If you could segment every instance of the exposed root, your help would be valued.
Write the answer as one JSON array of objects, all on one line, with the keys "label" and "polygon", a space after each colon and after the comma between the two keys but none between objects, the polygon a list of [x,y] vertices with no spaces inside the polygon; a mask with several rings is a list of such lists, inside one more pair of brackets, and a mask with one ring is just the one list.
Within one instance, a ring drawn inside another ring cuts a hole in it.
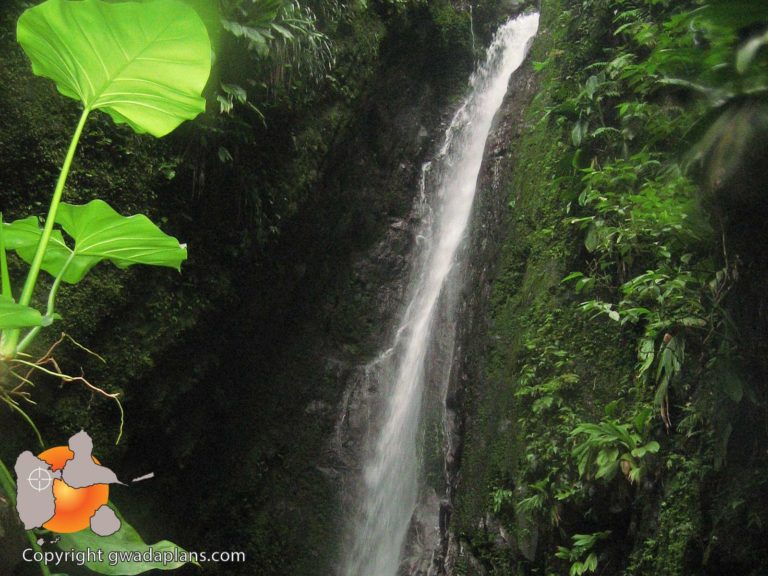
[{"label": "exposed root", "polygon": [[78,348],[106,363],[105,359],[81,344],[67,334],[62,332],[60,338],[53,343],[43,356],[36,360],[27,360],[22,357],[30,357],[25,354],[15,358],[8,363],[9,367],[8,374],[16,379],[18,383],[14,388],[8,391],[0,390],[0,400],[6,403],[10,408],[19,413],[32,426],[42,446],[42,441],[39,432],[30,417],[20,408],[18,399],[34,404],[30,394],[25,387],[35,387],[31,377],[36,371],[57,378],[65,383],[77,382],[83,385],[92,392],[115,402],[120,414],[120,424],[116,444],[120,442],[123,434],[125,414],[122,404],[119,398],[120,393],[110,393],[86,380],[82,368],[80,376],[72,376],[63,372],[54,356],[54,351],[67,339]]},{"label": "exposed root", "polygon": [[62,332],[61,337],[57,343],[60,343],[63,339],[67,339],[74,345],[80,349],[93,356],[105,364],[108,362],[105,359],[97,353],[93,351],[81,344],[68,334]]}]

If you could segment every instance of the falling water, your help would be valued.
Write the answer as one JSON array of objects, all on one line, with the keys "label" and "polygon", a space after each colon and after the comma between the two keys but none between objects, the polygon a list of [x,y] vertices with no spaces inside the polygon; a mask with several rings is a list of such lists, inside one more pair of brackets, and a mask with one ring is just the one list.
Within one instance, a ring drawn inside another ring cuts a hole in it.
[{"label": "falling water", "polygon": [[538,14],[531,14],[511,20],[499,29],[488,51],[486,60],[471,78],[469,96],[453,117],[438,157],[424,168],[423,187],[435,186],[422,192],[421,202],[428,202],[419,236],[421,252],[410,282],[410,301],[404,312],[393,345],[372,364],[383,388],[389,390],[388,406],[372,455],[365,468],[365,493],[352,547],[345,561],[344,576],[396,576],[400,563],[401,551],[418,498],[420,468],[417,439],[425,377],[425,361],[432,338],[436,305],[447,282],[460,281],[450,273],[468,224],[485,145],[495,113],[501,106],[511,74],[520,66],[538,26]]}]

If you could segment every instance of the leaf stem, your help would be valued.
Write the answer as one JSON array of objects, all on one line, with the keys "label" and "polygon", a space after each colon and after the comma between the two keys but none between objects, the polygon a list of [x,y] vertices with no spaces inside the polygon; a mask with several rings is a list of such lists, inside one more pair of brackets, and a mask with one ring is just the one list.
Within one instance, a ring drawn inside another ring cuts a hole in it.
[{"label": "leaf stem", "polygon": [[[75,252],[72,252],[54,281],[49,293],[47,304],[46,317],[51,319],[55,311],[55,301],[57,294],[62,282],[63,278],[75,256]],[[16,351],[18,353],[23,352],[34,339],[43,327],[41,326],[36,326],[26,335],[18,345]]]},{"label": "leaf stem", "polygon": [[2,277],[2,288],[0,295],[12,298],[12,293],[9,274],[7,264],[7,258],[5,248],[3,215],[0,211],[0,274]]},{"label": "leaf stem", "polygon": [[[16,486],[11,473],[0,458],[0,487],[6,495],[9,503],[14,510],[16,506],[16,497],[15,499]],[[37,541],[33,532],[25,529],[26,536],[31,548],[36,552],[43,552]],[[51,576],[51,572],[44,562],[40,560],[39,566],[43,576]]]},{"label": "leaf stem", "polygon": [[[20,296],[19,303],[26,306],[30,303],[36,284],[45,254],[52,232],[57,212],[76,149],[83,131],[84,126],[90,112],[87,106],[83,111],[68,150],[57,182],[46,219],[42,235]],[[15,356],[20,331],[16,329],[8,332],[6,341],[3,346],[2,355],[7,358]]]},{"label": "leaf stem", "polygon": [[20,304],[29,305],[52,231],[59,205],[62,197],[63,191],[71,166],[74,155],[90,110],[85,108],[75,131],[62,167],[46,219],[44,229],[20,297]]}]

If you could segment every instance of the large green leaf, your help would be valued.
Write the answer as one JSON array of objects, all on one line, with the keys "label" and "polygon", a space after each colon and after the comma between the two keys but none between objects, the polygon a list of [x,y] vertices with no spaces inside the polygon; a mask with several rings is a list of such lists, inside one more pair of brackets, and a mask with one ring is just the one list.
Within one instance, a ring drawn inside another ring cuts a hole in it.
[{"label": "large green leaf", "polygon": [[[187,563],[189,553],[172,542],[165,540],[152,544],[146,544],[138,533],[120,514],[115,507],[109,504],[121,520],[121,529],[111,536],[101,537],[88,529],[72,534],[62,534],[56,546],[65,551],[77,550],[75,551],[102,550],[102,561],[86,562],[85,566],[94,572],[112,576],[130,576],[144,573],[153,570],[174,570]],[[168,562],[155,561],[156,554],[167,554]],[[122,554],[129,554],[131,559],[127,560]],[[144,560],[146,554],[148,561]]]},{"label": "large green leaf", "polygon": [[[60,230],[54,230],[41,267],[53,276],[58,276],[66,266],[62,277],[65,282],[76,284],[99,262],[106,260],[122,268],[137,264],[171,267],[178,270],[187,256],[186,247],[180,244],[177,239],[165,234],[144,215],[122,216],[102,200],[94,200],[85,205],[73,205],[62,203],[55,220],[74,241],[74,249],[67,245]],[[6,225],[5,234],[7,247],[16,250],[17,254],[28,263],[32,261],[42,231],[34,216]]]},{"label": "large green leaf", "polygon": [[121,216],[105,202],[97,199],[83,205],[61,204],[55,221],[62,226],[63,230],[75,240],[75,258],[82,261],[89,268],[98,261],[107,260],[121,268],[137,264],[171,267],[179,270],[181,264],[187,257],[186,246],[180,244],[177,239],[164,233],[144,215],[136,215],[128,217]]},{"label": "large green leaf", "polygon": [[[42,230],[38,220],[35,216],[30,216],[24,219],[15,221],[4,225],[5,231],[4,233],[6,248],[15,250],[20,257],[28,263],[32,262],[36,250],[42,234]],[[42,268],[55,276],[63,267],[71,255],[72,251],[67,245],[60,230],[53,230],[44,258]]]},{"label": "large green leaf", "polygon": [[41,326],[46,323],[44,318],[40,312],[30,307],[21,305],[14,302],[9,298],[4,296],[0,296],[0,329],[11,329]]},{"label": "large green leaf", "polygon": [[54,80],[60,93],[81,100],[87,109],[102,109],[118,123],[128,123],[136,132],[148,132],[157,137],[164,136],[186,120],[194,118],[205,109],[205,101],[201,94],[209,76],[211,64],[211,47],[205,26],[193,8],[177,0],[155,0],[143,3],[133,2],[109,3],[99,0],[49,0],[26,11],[18,21],[17,39],[31,60],[34,73]]}]

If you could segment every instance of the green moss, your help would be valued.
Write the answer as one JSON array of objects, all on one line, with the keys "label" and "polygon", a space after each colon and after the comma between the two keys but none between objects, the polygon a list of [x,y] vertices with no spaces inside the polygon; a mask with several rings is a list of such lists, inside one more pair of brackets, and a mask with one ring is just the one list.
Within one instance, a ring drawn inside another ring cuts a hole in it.
[{"label": "green moss", "polygon": [[703,523],[701,490],[706,466],[700,459],[688,459],[678,456],[672,456],[667,461],[667,466],[671,473],[657,507],[651,508],[646,512],[657,517],[645,518],[649,525],[655,528],[646,538],[635,547],[632,560],[626,570],[626,574],[661,574],[672,576],[682,576],[696,569],[702,569],[701,565],[695,567],[702,555],[702,536],[706,529]]},{"label": "green moss", "polygon": [[[536,533],[547,543],[553,517],[559,522],[572,521],[561,503],[555,502],[531,525],[515,519],[513,507],[499,515],[518,540],[505,550],[491,543],[496,537],[479,528],[489,511],[491,494],[495,488],[512,489],[519,501],[526,483],[545,476],[568,460],[569,433],[578,420],[600,418],[605,404],[615,398],[616,391],[631,389],[634,354],[630,339],[615,325],[591,321],[576,309],[577,301],[570,287],[561,286],[560,281],[579,261],[582,245],[565,219],[567,202],[578,194],[561,176],[571,168],[566,159],[568,132],[544,116],[562,84],[562,70],[579,56],[558,51],[568,33],[562,2],[544,3],[540,33],[533,46],[533,61],[556,60],[558,65],[545,66],[538,79],[541,87],[538,98],[526,109],[523,134],[513,144],[513,170],[506,175],[509,209],[490,302],[491,331],[486,336],[490,346],[482,361],[482,380],[468,410],[473,414],[467,429],[455,526],[491,574],[512,574],[522,570],[519,550]],[[546,394],[554,394],[552,408],[534,410],[534,402]],[[551,392],[529,395],[522,388],[534,386]]]},{"label": "green moss", "polygon": [[429,4],[429,9],[431,18],[438,30],[441,48],[444,49],[456,50],[457,52],[466,51],[471,45],[470,17],[468,12],[458,11],[449,0],[443,0]]},{"label": "green moss", "polygon": [[[507,185],[509,210],[489,304],[490,324],[485,350],[470,390],[464,453],[455,514],[456,530],[471,550],[463,560],[465,574],[473,573],[472,563],[480,560],[488,574],[566,573],[570,565],[553,557],[559,546],[570,546],[570,535],[612,530],[598,552],[601,572],[629,574],[758,573],[762,555],[754,544],[763,532],[764,505],[759,503],[768,483],[759,469],[764,459],[746,441],[759,428],[757,412],[722,392],[724,375],[711,369],[731,344],[725,336],[721,348],[670,321],[665,325],[670,334],[685,333],[689,345],[684,372],[670,391],[674,423],[666,431],[657,416],[646,432],[661,444],[660,456],[648,458],[644,481],[634,486],[620,476],[609,482],[579,476],[574,470],[572,429],[579,423],[599,421],[607,416],[629,420],[642,409],[654,407],[655,378],[639,378],[636,351],[647,324],[586,317],[578,303],[597,296],[577,293],[561,279],[573,269],[604,277],[599,296],[604,302],[622,301],[624,281],[661,265],[653,247],[666,241],[658,230],[632,237],[641,247],[635,260],[611,253],[602,260],[571,220],[587,214],[577,200],[584,187],[583,174],[626,164],[634,146],[657,157],[671,175],[678,169],[676,155],[668,150],[701,109],[692,105],[681,114],[677,103],[617,82],[603,102],[605,126],[622,99],[640,101],[654,112],[635,142],[612,148],[602,141],[586,148],[587,157],[575,157],[571,130],[582,113],[585,82],[604,62],[633,51],[618,38],[606,36],[615,15],[613,2],[544,1],[540,32],[532,51],[540,93],[527,108],[522,134],[511,144],[512,158],[501,180]],[[637,171],[649,199],[669,194],[692,228],[698,212],[687,207],[695,184],[690,181],[666,188],[665,180],[641,172],[634,156],[625,171]],[[698,238],[672,239],[673,249],[699,260],[688,284],[695,287],[697,273],[714,275],[719,249],[700,231]],[[705,291],[693,288],[686,294],[688,310],[711,305]],[[622,211],[616,227],[621,234],[633,234],[631,219]],[[648,19],[668,19],[676,10],[664,2]],[[662,231],[667,213],[659,209],[648,225]],[[497,521],[513,536],[509,543],[500,542]],[[721,313],[715,304],[707,314]]]}]

